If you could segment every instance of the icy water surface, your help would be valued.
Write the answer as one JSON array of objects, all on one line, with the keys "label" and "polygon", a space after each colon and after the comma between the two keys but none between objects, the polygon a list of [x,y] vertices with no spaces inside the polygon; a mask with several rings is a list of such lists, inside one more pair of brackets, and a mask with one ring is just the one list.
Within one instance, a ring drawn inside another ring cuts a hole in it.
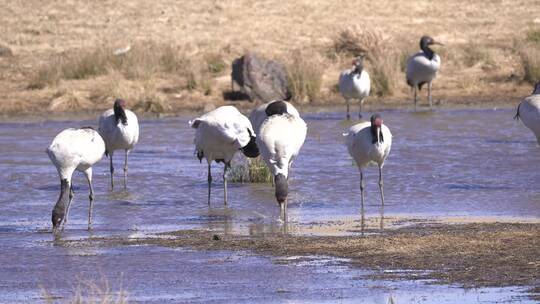
[{"label": "icy water surface", "polygon": [[[57,296],[68,295],[81,280],[108,280],[113,287],[123,286],[131,300],[145,302],[222,302],[225,298],[238,302],[317,302],[386,303],[391,295],[397,303],[492,303],[512,300],[527,303],[520,288],[464,290],[454,287],[427,285],[421,282],[387,282],[362,280],[363,272],[324,260],[320,263],[279,263],[275,260],[246,253],[203,252],[147,246],[104,248],[68,248],[55,245],[50,234],[51,211],[58,195],[59,182],[56,171],[44,151],[54,136],[64,128],[95,125],[94,121],[67,121],[63,122],[0,123],[0,247],[0,302],[40,300],[40,286]],[[385,216],[444,217],[501,217],[537,219],[540,215],[540,151],[530,131],[512,119],[513,110],[443,110],[434,112],[383,111],[382,116],[394,135],[392,150],[385,167]],[[188,127],[189,117],[141,121],[140,143],[130,155],[128,190],[122,190],[122,153],[115,154],[117,190],[109,190],[108,161],[104,158],[94,169],[95,202],[93,232],[86,232],[88,189],[82,173],[74,174],[75,196],[64,238],[84,238],[89,236],[134,235],[191,228],[208,228],[215,231],[254,234],[276,230],[281,224],[271,185],[265,184],[229,184],[229,207],[222,204],[221,165],[213,165],[214,184],[212,206],[206,204],[206,163],[200,164],[194,154],[193,139],[194,130]],[[292,170],[289,208],[290,232],[297,226],[359,216],[359,173],[348,154],[341,135],[348,128],[342,113],[314,113],[303,115],[309,127],[307,140]],[[366,216],[379,216],[378,171],[372,166],[366,170],[367,192]]]}]

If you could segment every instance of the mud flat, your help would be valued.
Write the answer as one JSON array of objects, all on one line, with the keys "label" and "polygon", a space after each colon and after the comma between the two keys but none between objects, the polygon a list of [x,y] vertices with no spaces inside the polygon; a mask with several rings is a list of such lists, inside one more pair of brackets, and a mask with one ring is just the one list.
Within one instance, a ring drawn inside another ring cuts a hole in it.
[{"label": "mud flat", "polygon": [[344,258],[343,262],[364,269],[375,270],[371,276],[378,279],[398,278],[407,279],[434,279],[437,283],[458,284],[468,288],[518,286],[531,287],[531,292],[538,300],[538,274],[540,270],[540,223],[479,223],[455,224],[425,223],[402,228],[387,230],[383,232],[377,229],[368,228],[364,235],[348,236],[303,236],[283,234],[267,234],[259,237],[223,234],[202,230],[184,230],[164,233],[156,237],[124,238],[99,238],[61,242],[66,246],[86,246],[96,242],[105,246],[130,245],[156,245],[170,247],[186,247],[198,250],[252,251],[259,254],[282,257],[311,256],[327,256]]}]

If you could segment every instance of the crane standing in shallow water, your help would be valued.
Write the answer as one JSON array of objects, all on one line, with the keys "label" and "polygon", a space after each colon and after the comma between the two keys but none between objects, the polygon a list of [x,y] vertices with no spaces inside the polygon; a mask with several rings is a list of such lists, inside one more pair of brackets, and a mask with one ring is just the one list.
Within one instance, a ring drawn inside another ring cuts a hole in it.
[{"label": "crane standing in shallow water", "polygon": [[52,212],[53,233],[63,228],[68,218],[69,210],[73,197],[72,175],[75,170],[80,171],[84,173],[88,182],[90,192],[89,197],[88,229],[91,228],[94,193],[92,185],[92,166],[100,160],[105,152],[105,143],[100,135],[96,131],[91,128],[74,129],[70,128],[59,133],[54,139],[46,151],[50,159],[57,169],[61,184],[59,197]]},{"label": "crane standing in shallow water", "polygon": [[392,141],[392,135],[388,127],[383,124],[383,120],[379,114],[375,114],[371,116],[370,122],[362,122],[351,127],[347,133],[343,134],[346,138],[346,145],[349,153],[355,161],[360,172],[361,205],[363,209],[364,203],[364,192],[363,169],[371,163],[377,164],[379,169],[379,184],[381,200],[382,205],[384,206],[383,177],[383,170],[384,163],[390,152]]},{"label": "crane standing in shallow water", "polygon": [[526,127],[528,127],[535,135],[537,139],[538,144],[540,145],[540,81],[536,83],[535,88],[530,96],[527,97],[522,100],[517,109],[517,112],[514,118],[517,119],[521,119]]},{"label": "crane standing in shallow water", "polygon": [[252,158],[259,156],[259,151],[255,140],[256,136],[249,119],[242,114],[233,106],[222,106],[195,119],[189,122],[191,127],[196,129],[195,138],[196,153],[199,160],[206,158],[208,165],[208,204],[210,204],[212,176],[211,175],[211,161],[224,162],[223,180],[224,184],[224,204],[227,204],[227,171],[231,166],[231,160],[240,149],[245,156]]},{"label": "crane standing in shallow water", "polygon": [[432,38],[428,36],[422,36],[420,42],[420,47],[421,51],[411,56],[407,61],[406,76],[407,84],[413,89],[415,110],[416,110],[418,98],[417,97],[417,91],[421,89],[424,84],[428,83],[428,97],[430,108],[432,108],[432,82],[435,78],[441,66],[441,58],[428,46],[433,45],[444,45],[441,43],[436,41]]},{"label": "crane standing in shallow water", "polygon": [[305,122],[297,115],[293,115],[288,113],[291,108],[285,101],[274,101],[267,106],[265,112],[268,117],[261,124],[259,133],[257,139],[257,144],[260,149],[262,158],[270,169],[274,177],[275,193],[276,199],[280,207],[281,215],[284,221],[287,221],[286,210],[287,212],[288,179],[290,175],[290,169],[302,146],[305,140],[307,132],[307,127]]},{"label": "crane standing in shallow water", "polygon": [[339,81],[339,90],[346,102],[347,108],[347,112],[346,116],[348,121],[350,118],[350,100],[355,99],[359,100],[359,118],[362,118],[362,105],[364,101],[370,94],[370,76],[364,68],[363,65],[363,57],[361,55],[353,61],[353,68],[344,71],[340,74]]},{"label": "crane standing in shallow water", "polygon": [[126,103],[123,99],[117,99],[114,103],[113,108],[106,111],[99,117],[99,127],[98,129],[106,144],[106,154],[110,160],[111,188],[114,188],[114,177],[113,154],[115,150],[121,149],[125,150],[124,177],[124,189],[127,185],[128,155],[137,143],[139,136],[139,126],[137,117],[132,111],[125,109]]}]

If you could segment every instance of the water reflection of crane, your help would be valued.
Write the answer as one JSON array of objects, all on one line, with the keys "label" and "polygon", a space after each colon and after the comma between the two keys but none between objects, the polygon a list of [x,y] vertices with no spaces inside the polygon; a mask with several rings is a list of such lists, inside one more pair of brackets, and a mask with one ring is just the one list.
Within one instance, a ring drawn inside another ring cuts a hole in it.
[{"label": "water reflection of crane", "polygon": [[[365,210],[363,204],[361,207],[361,220],[360,218],[361,225],[361,229],[360,231],[362,236],[364,235],[367,229],[366,228],[366,223]],[[379,229],[382,230],[384,229],[384,205],[381,205],[379,208]]]}]

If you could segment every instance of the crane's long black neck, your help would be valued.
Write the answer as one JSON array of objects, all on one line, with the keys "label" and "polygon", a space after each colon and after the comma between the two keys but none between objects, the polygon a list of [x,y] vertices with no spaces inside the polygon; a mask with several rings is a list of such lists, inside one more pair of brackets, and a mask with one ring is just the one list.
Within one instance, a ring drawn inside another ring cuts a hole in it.
[{"label": "crane's long black neck", "polygon": [[427,43],[422,43],[422,41],[420,45],[421,49],[429,60],[432,60],[435,54],[435,52],[431,49]]},{"label": "crane's long black neck", "polygon": [[248,128],[247,130],[250,137],[250,140],[247,145],[241,148],[242,151],[245,156],[250,158],[254,158],[259,156],[260,152],[256,143],[256,138]]},{"label": "crane's long black neck", "polygon": [[279,100],[271,103],[266,107],[265,112],[268,117],[274,115],[281,115],[287,113],[287,104],[283,101]]},{"label": "crane's long black neck", "polygon": [[372,144],[381,143],[385,142],[384,141],[382,130],[382,128],[377,126],[373,124],[371,124],[370,131],[371,131],[372,139]]},{"label": "crane's long black neck", "polygon": [[70,187],[69,183],[67,179],[62,179],[61,182],[60,196],[59,197],[57,203],[56,203],[52,212],[52,221],[53,227],[56,227],[64,220],[67,207],[69,205],[70,195]]},{"label": "crane's long black neck", "polygon": [[354,68],[352,73],[355,75],[360,75],[362,73],[363,69],[363,64],[356,64]]},{"label": "crane's long black neck", "polygon": [[538,82],[537,82],[533,91],[532,94],[540,94],[540,81]]},{"label": "crane's long black neck", "polygon": [[118,103],[115,103],[113,107],[116,124],[118,124],[119,121],[121,121],[123,125],[127,125],[127,117],[125,111],[122,106]]},{"label": "crane's long black neck", "polygon": [[277,200],[279,204],[283,203],[286,199],[288,195],[288,187],[287,178],[281,173],[274,176],[275,192],[276,200]]}]

